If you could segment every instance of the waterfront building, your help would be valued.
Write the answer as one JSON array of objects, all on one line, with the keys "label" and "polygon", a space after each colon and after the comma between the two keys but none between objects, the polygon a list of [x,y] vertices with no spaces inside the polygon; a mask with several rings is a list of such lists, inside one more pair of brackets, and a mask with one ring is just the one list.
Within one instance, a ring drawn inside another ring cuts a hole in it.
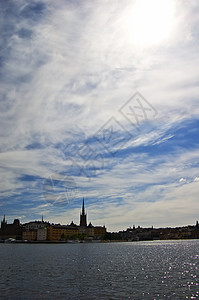
[{"label": "waterfront building", "polygon": [[47,229],[47,239],[50,241],[54,241],[63,240],[67,239],[67,237],[75,236],[79,234],[79,231],[77,226],[66,225],[62,225],[58,224],[60,225],[50,225]]},{"label": "waterfront building", "polygon": [[42,227],[45,226],[45,227],[50,225],[50,223],[49,222],[45,222],[43,219],[43,218],[42,216],[42,221],[31,221],[27,223],[23,224],[23,228],[26,230],[37,230]]},{"label": "waterfront building", "polygon": [[94,235],[94,227],[91,223],[91,221],[87,227],[86,232],[88,236],[93,237]]},{"label": "waterfront building", "polygon": [[85,211],[85,206],[84,199],[83,197],[82,207],[82,211],[80,214],[80,219],[79,234],[83,234],[87,236],[91,237],[95,239],[103,239],[106,233],[106,229],[105,226],[93,226],[91,221],[87,227],[87,215]]},{"label": "waterfront building", "polygon": [[33,221],[23,224],[23,228],[22,239],[25,240],[33,241],[37,240],[39,241],[43,241],[47,240],[47,227],[51,224],[48,222],[44,222],[43,217],[42,215],[42,220],[40,221]]},{"label": "waterfront building", "polygon": [[37,239],[37,230],[26,230],[28,231],[23,231],[22,234],[22,240],[27,241],[36,241]]},{"label": "waterfront building", "polygon": [[80,235],[84,234],[82,235],[86,235],[88,234],[87,219],[87,215],[85,211],[84,200],[84,199],[83,197],[82,210],[80,214],[80,224],[78,230],[79,228],[79,233]]},{"label": "waterfront building", "polygon": [[13,223],[14,224],[7,224],[7,222],[4,215],[4,217],[2,221],[1,221],[0,238],[1,239],[9,239],[7,238],[21,239],[22,237],[22,225],[20,223],[19,219],[15,219]]},{"label": "waterfront building", "polygon": [[46,241],[47,239],[47,228],[45,227],[41,227],[37,229],[37,240],[40,241]]},{"label": "waterfront building", "polygon": [[31,241],[60,241],[60,240],[64,241],[68,239],[75,238],[79,238],[81,239],[85,237],[93,239],[103,239],[106,233],[106,229],[105,226],[92,226],[91,221],[87,227],[87,214],[85,208],[84,198],[83,197],[82,208],[80,215],[80,224],[79,226],[73,223],[73,220],[70,225],[51,224],[48,222],[44,222],[43,217],[41,221],[32,221],[24,224],[20,224],[19,220],[15,219],[13,224],[7,224],[5,217],[1,223],[0,238],[4,239],[11,238],[26,240]]},{"label": "waterfront building", "polygon": [[103,226],[94,226],[94,237],[96,238],[103,239],[103,238],[106,233],[106,229],[105,225]]}]

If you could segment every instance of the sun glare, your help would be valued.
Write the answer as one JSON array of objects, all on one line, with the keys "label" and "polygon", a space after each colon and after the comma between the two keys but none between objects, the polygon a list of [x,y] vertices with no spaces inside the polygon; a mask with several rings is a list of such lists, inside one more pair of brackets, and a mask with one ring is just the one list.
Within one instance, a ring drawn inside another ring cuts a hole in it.
[{"label": "sun glare", "polygon": [[133,43],[144,46],[149,46],[160,43],[171,35],[171,32],[174,25],[174,18],[173,13],[174,9],[173,4],[173,0],[137,0],[131,11],[128,11],[128,16],[126,16],[127,25],[128,31]]}]

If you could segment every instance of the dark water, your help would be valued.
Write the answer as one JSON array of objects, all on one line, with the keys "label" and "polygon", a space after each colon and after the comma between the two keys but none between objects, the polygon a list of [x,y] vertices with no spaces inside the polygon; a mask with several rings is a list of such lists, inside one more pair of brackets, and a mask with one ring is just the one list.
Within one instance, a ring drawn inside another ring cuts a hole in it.
[{"label": "dark water", "polygon": [[199,299],[199,240],[191,240],[189,241],[164,241],[124,243],[76,244],[0,244],[0,299],[118,299]]}]

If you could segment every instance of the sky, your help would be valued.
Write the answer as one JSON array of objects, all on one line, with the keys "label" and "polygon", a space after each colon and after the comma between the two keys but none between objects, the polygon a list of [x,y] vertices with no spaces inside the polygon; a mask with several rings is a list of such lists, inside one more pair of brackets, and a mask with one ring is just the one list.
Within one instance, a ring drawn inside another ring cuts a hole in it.
[{"label": "sky", "polygon": [[0,219],[5,215],[8,223],[12,223],[15,218],[19,218],[22,223],[42,219],[55,223],[68,224],[73,221],[78,225],[83,196],[84,197],[88,221],[95,225],[105,225],[108,231],[125,230],[128,226],[156,227],[179,226],[194,224],[199,218],[199,86],[199,1],[161,0],[131,0],[117,1],[113,0],[77,1],[68,0],[48,1],[9,0],[0,2],[1,35],[0,40],[0,74],[1,78],[0,93],[0,155],[1,173]]}]

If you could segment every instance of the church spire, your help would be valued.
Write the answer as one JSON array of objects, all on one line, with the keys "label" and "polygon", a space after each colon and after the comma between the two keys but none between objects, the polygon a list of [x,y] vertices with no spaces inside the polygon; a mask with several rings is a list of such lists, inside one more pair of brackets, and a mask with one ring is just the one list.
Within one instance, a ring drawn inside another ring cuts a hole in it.
[{"label": "church spire", "polygon": [[84,199],[83,197],[82,209],[82,213],[80,215],[80,226],[87,227],[87,216],[85,212]]},{"label": "church spire", "polygon": [[5,214],[2,222],[3,223],[5,224],[6,223]]},{"label": "church spire", "polygon": [[1,222],[1,228],[8,223],[6,221],[5,214],[4,217],[2,221]]},{"label": "church spire", "polygon": [[84,196],[83,198],[82,211],[82,215],[85,215],[85,211],[84,202]]}]

